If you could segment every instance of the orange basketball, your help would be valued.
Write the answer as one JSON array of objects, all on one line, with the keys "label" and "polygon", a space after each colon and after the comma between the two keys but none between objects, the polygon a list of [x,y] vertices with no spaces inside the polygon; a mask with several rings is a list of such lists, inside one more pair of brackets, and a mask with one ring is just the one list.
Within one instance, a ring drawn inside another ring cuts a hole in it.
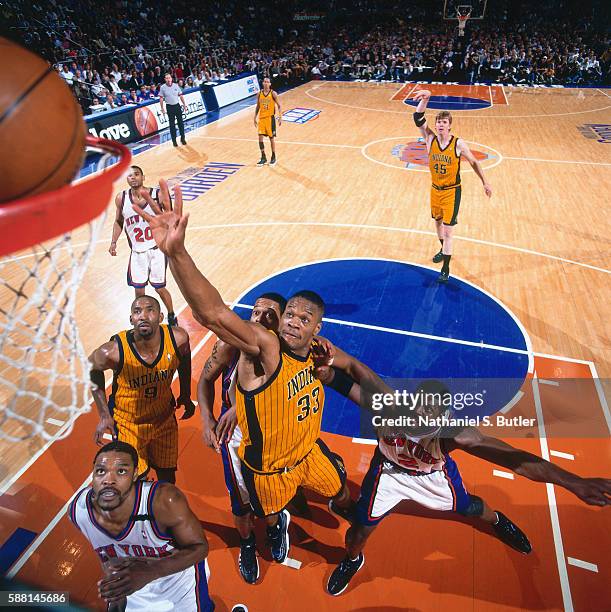
[{"label": "orange basketball", "polygon": [[147,106],[136,108],[134,115],[134,120],[138,131],[141,136],[145,136],[159,130],[158,125],[154,114]]},{"label": "orange basketball", "polygon": [[71,181],[80,167],[85,149],[85,125],[80,108],[69,88],[52,68],[43,59],[6,39],[0,37],[0,79],[2,83],[0,90],[0,174],[0,203],[55,189]]}]

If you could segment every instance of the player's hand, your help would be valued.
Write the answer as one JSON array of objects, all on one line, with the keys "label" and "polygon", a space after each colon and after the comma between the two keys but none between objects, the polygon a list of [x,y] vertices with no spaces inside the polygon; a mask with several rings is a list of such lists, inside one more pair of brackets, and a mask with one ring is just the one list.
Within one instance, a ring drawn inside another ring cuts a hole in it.
[{"label": "player's hand", "polygon": [[101,417],[97,426],[94,433],[94,441],[96,445],[100,446],[104,444],[103,435],[108,432],[114,439],[116,437],[114,423],[113,418],[109,416],[107,417]]},{"label": "player's hand", "polygon": [[423,99],[427,99],[427,100],[432,96],[431,91],[423,89],[422,90],[418,90],[414,95],[412,99],[416,101],[419,101]]},{"label": "player's hand", "polygon": [[237,424],[237,416],[235,407],[233,407],[228,410],[220,417],[215,430],[217,440],[219,445],[230,440]]},{"label": "player's hand", "polygon": [[191,399],[187,396],[185,397],[181,396],[177,399],[176,406],[177,410],[180,406],[184,406],[184,412],[180,420],[186,420],[192,417],[195,411],[195,405]]},{"label": "player's hand", "polygon": [[158,577],[155,565],[156,561],[139,558],[126,558],[125,562],[114,565],[111,574],[98,582],[98,590],[100,597],[110,603],[118,601],[142,588],[147,584]]},{"label": "player's hand", "polygon": [[[185,251],[185,234],[188,221],[188,214],[183,215],[183,204],[180,186],[174,188],[175,199],[174,204],[174,210],[171,210],[171,201],[168,184],[165,180],[161,178],[159,192],[160,202],[164,209],[164,212],[145,189],[140,192],[142,199],[133,204],[134,209],[150,226],[154,240],[161,251],[170,257],[175,256]],[[143,210],[144,201],[149,204],[155,214],[151,215]]]},{"label": "player's hand", "polygon": [[258,126],[257,119],[255,118],[253,122],[256,129]]},{"label": "player's hand", "polygon": [[589,505],[602,506],[611,505],[611,479],[595,478],[579,478],[576,482],[567,487],[572,492],[583,501]]},{"label": "player's hand", "polygon": [[311,345],[311,351],[315,367],[328,366],[332,366],[335,355],[335,347],[328,339],[319,336],[315,336]]},{"label": "player's hand", "polygon": [[111,243],[109,248],[108,251],[109,252],[111,256],[116,256],[117,253],[116,248],[116,243]]},{"label": "player's hand", "polygon": [[207,414],[206,411],[202,411],[203,415],[202,421],[203,423],[203,439],[205,445],[213,449],[218,453],[220,453],[220,445],[216,434],[217,422],[212,415]]},{"label": "player's hand", "polygon": [[483,185],[486,196],[490,198],[492,195],[492,188],[490,184],[486,183],[483,184],[485,185]]},{"label": "player's hand", "polygon": [[278,121],[278,126],[281,126],[282,122],[282,118],[281,115],[279,115],[276,117],[277,123]]},{"label": "player's hand", "polygon": [[184,106],[183,104],[182,109],[185,114],[189,111],[187,111],[187,107],[185,104]]}]

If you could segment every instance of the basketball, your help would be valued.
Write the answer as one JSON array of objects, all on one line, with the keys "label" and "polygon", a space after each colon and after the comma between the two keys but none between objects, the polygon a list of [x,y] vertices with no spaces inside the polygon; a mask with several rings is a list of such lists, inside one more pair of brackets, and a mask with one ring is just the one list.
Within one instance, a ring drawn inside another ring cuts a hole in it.
[{"label": "basketball", "polygon": [[0,70],[0,75],[3,85],[0,92],[0,139],[4,146],[0,155],[0,173],[3,179],[0,185],[0,204],[55,189],[71,181],[80,167],[85,148],[85,128],[81,111],[69,88],[58,75],[43,59],[6,39],[0,37],[0,54],[3,58]]},{"label": "basketball", "polygon": [[142,137],[155,132],[159,129],[155,116],[151,110],[146,107],[140,107],[135,110],[134,119],[137,129]]}]

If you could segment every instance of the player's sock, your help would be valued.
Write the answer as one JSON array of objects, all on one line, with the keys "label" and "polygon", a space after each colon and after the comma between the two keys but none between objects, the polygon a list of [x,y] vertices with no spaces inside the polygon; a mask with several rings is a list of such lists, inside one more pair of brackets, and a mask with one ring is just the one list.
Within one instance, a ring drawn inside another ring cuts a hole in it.
[{"label": "player's sock", "polygon": [[452,255],[449,255],[443,254],[442,257],[443,260],[442,271],[446,271],[449,274],[450,262]]},{"label": "player's sock", "polygon": [[241,575],[248,584],[255,584],[259,577],[259,566],[256,553],[256,546],[255,535],[251,532],[250,536],[246,539],[240,538],[240,551],[238,560],[239,570]]},{"label": "player's sock", "polygon": [[364,556],[362,551],[357,558],[352,561],[347,555],[344,559],[335,569],[329,578],[327,585],[327,591],[334,596],[340,595],[348,586],[351,580],[364,564]]}]

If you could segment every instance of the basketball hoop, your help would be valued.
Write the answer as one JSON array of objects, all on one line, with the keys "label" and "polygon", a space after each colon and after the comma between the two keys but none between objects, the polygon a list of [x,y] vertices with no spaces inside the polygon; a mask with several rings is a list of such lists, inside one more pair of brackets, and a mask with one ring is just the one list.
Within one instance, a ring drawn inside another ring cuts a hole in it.
[{"label": "basketball hoop", "polygon": [[[112,141],[88,137],[86,141],[88,151],[100,155],[95,164],[95,171],[90,177],[50,192],[0,205],[0,230],[3,238],[0,242],[0,428],[0,441],[18,441],[38,436],[46,440],[63,438],[69,434],[75,417],[89,409],[89,365],[81,343],[75,319],[76,295],[105,218],[105,212],[112,195],[114,181],[121,177],[130,164],[131,154],[125,146]],[[29,247],[29,251],[15,254]]]}]

